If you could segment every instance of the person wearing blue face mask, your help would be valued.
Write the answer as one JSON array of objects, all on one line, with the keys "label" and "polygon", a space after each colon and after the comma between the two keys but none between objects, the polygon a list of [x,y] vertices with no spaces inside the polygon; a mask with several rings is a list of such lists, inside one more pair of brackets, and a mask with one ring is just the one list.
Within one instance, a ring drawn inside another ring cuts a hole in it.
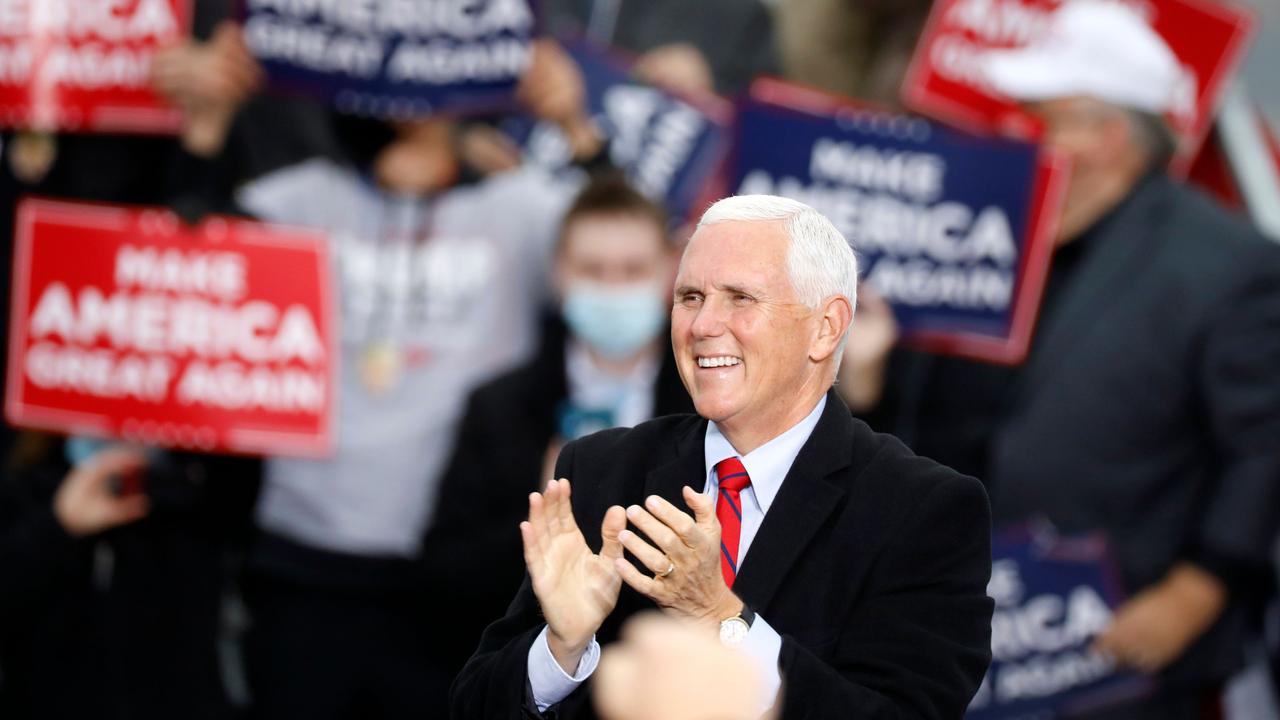
[{"label": "person wearing blue face mask", "polygon": [[[520,539],[513,529],[525,515],[528,494],[543,487],[551,476],[551,465],[563,443],[603,428],[634,425],[659,415],[692,411],[692,403],[679,378],[668,340],[675,253],[667,237],[665,212],[615,175],[597,178],[582,190],[565,215],[555,256],[554,279],[559,307],[546,318],[539,352],[532,361],[489,382],[472,393],[441,488],[437,512],[423,545],[422,568],[437,586],[451,588],[447,596],[436,596],[432,615],[450,619],[433,643],[441,651],[441,665],[456,673],[474,650],[487,622],[500,615],[525,574]],[[476,558],[483,558],[483,571],[477,571]]]}]

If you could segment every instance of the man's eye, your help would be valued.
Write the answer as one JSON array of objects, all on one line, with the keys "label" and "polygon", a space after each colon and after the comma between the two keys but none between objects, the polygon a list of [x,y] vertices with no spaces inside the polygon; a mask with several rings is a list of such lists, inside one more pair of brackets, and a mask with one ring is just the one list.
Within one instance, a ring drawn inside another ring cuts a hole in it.
[{"label": "man's eye", "polygon": [[695,293],[689,293],[681,296],[679,299],[680,303],[687,306],[699,304],[702,300],[702,295]]},{"label": "man's eye", "polygon": [[747,304],[754,301],[754,298],[748,295],[739,293],[733,295],[733,301],[737,304]]}]

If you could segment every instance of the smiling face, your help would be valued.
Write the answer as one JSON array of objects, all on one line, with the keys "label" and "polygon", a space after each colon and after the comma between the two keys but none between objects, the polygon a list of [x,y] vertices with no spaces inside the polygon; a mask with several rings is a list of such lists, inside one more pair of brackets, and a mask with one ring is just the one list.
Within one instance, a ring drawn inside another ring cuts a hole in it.
[{"label": "smiling face", "polygon": [[822,344],[822,313],[805,307],[798,299],[787,273],[788,236],[782,223],[775,221],[730,221],[701,227],[692,237],[680,265],[672,314],[672,339],[679,372],[699,414],[717,423],[737,450],[745,454],[799,422],[812,409],[829,384],[831,349]]}]

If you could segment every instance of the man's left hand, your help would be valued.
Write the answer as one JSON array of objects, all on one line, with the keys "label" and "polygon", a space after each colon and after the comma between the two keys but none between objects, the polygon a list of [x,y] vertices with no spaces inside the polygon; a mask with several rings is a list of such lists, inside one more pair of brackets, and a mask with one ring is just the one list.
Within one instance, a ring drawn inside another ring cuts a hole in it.
[{"label": "man's left hand", "polygon": [[1111,655],[1121,665],[1147,673],[1157,672],[1181,656],[1188,646],[1209,628],[1221,613],[1226,601],[1226,589],[1216,578],[1190,563],[1183,563],[1174,567],[1163,580],[1133,597],[1117,609],[1112,625],[1094,642],[1094,649]]},{"label": "man's left hand", "polygon": [[634,505],[626,509],[628,521],[647,536],[652,544],[628,529],[619,534],[623,546],[655,575],[650,577],[642,573],[625,558],[616,559],[615,564],[624,582],[665,609],[700,622],[716,623],[741,611],[742,603],[725,584],[721,571],[720,528],[711,499],[686,486],[683,490],[684,499],[694,513],[692,517],[657,495],[646,498],[645,507]]}]

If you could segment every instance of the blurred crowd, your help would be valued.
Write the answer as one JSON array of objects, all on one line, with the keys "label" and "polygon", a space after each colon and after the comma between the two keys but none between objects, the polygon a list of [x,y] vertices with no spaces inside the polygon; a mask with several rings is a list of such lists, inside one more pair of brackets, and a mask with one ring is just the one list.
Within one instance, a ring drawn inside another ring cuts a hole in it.
[{"label": "blurred crowd", "polygon": [[[607,143],[585,109],[582,73],[553,37],[577,33],[635,55],[642,80],[685,93],[738,94],[756,75],[771,74],[896,109],[903,75],[931,4],[926,0],[547,0],[540,4],[544,29],[517,94],[524,111],[561,127],[571,144],[573,166],[555,172],[524,163],[493,117],[388,121],[345,115],[305,99],[270,94],[225,1],[197,0],[194,38],[160,52],[151,71],[154,87],[185,113],[178,138],[6,132],[0,162],[0,223],[8,278],[14,203],[22,195],[172,207],[187,222],[220,212],[322,229],[334,252],[341,321],[335,452],[325,460],[221,456],[139,447],[4,427],[0,507],[0,718],[421,718],[447,715],[449,685],[525,577],[518,525],[565,442],[590,432],[693,409],[673,364],[668,329],[672,285],[686,228],[611,167]],[[1171,148],[1156,107],[1130,107],[1122,97],[1028,97],[1075,168],[1030,360],[1011,368],[902,349],[891,309],[871,289],[861,296],[837,388],[856,416],[987,485],[997,523],[1045,514],[1066,531],[1107,530],[1132,597],[1098,645],[1129,667],[1164,678],[1159,701],[1128,717],[1214,717],[1229,679],[1267,647],[1265,610],[1275,599],[1274,546],[1280,489],[1280,259],[1255,229],[1160,172]],[[615,718],[703,717],[694,705],[645,705],[699,676],[674,671],[733,661],[649,617],[603,668],[601,712]]]}]

